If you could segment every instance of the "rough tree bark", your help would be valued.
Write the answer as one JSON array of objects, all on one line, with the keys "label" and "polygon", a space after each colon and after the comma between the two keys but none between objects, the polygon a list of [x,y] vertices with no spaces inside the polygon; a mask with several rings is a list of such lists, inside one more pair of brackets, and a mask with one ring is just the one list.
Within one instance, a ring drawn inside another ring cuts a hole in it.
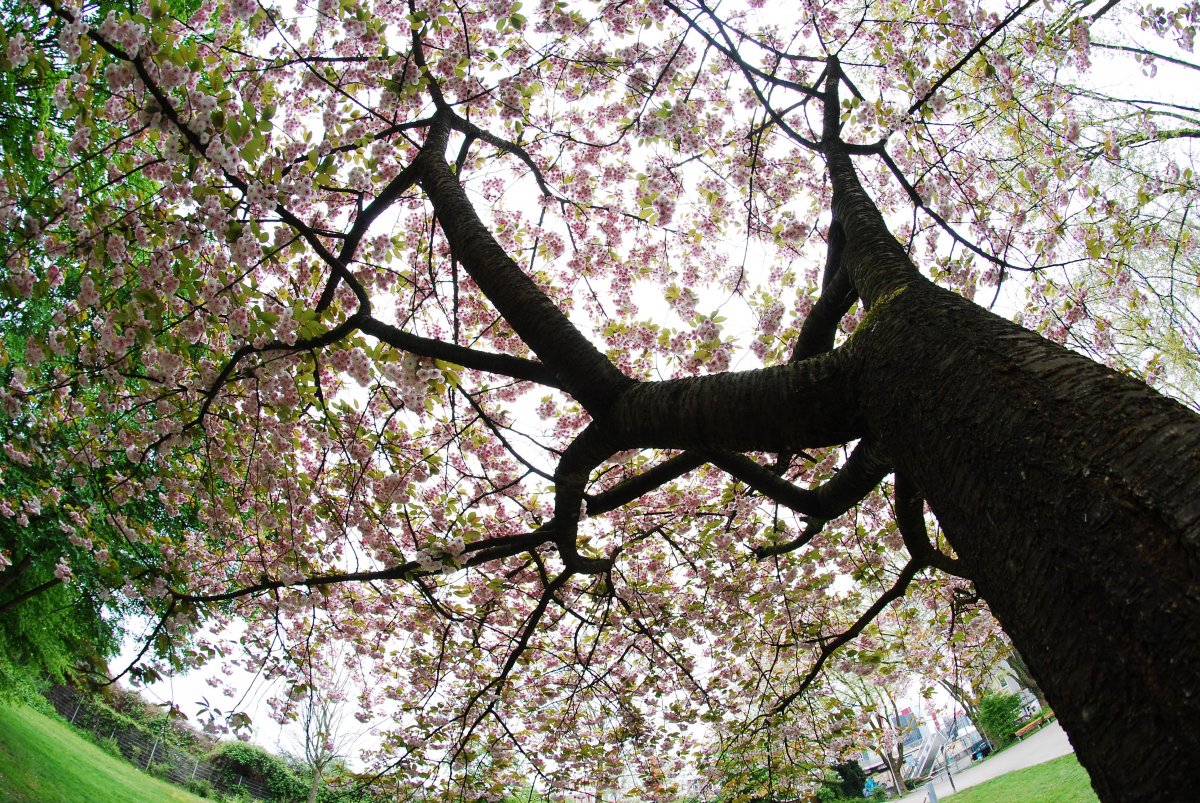
[{"label": "rough tree bark", "polygon": [[957,297],[915,279],[853,339],[860,401],[869,428],[883,443],[896,466],[919,485],[980,592],[1023,654],[1072,738],[1102,797],[1127,800],[1157,789],[1159,799],[1176,798],[1192,782],[1187,768],[1200,745],[1195,734],[1200,708],[1195,672],[1200,663],[1200,531],[1200,423],[1188,410],[1143,386],[1018,328]]},{"label": "rough tree bark", "polygon": [[919,274],[857,179],[849,147],[838,139],[836,80],[830,79],[823,144],[834,192],[832,215],[846,237],[839,264],[869,311],[850,341],[838,349],[779,369],[630,387],[600,419],[615,445],[781,451],[845,439],[849,430],[880,444],[897,472],[921,489],[965,569],[1028,662],[1104,800],[1185,799],[1194,787],[1190,765],[1200,750],[1200,440],[1200,417],[1140,382],[1105,368],[938,287]]},{"label": "rough tree bark", "polygon": [[928,282],[912,267],[857,180],[844,148],[828,148],[836,214],[847,234],[843,264],[871,312],[850,341],[854,394],[868,432],[882,443],[897,470],[917,483],[984,598],[1025,658],[1066,729],[1100,796],[1106,800],[1184,800],[1195,790],[1191,767],[1200,745],[1200,417],[1135,380],[1098,365]]}]

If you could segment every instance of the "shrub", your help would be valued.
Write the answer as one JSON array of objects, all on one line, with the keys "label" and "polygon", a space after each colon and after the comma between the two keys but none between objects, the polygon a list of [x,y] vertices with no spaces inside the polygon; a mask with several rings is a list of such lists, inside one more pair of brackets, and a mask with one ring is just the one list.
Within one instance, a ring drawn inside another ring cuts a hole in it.
[{"label": "shrub", "polygon": [[185,787],[188,791],[197,796],[203,798],[210,798],[214,796],[214,788],[210,781],[200,778],[193,778],[186,782]]},{"label": "shrub", "polygon": [[114,757],[124,760],[125,758],[118,742],[115,738],[101,737],[95,734],[94,741],[99,747]]},{"label": "shrub", "polygon": [[85,706],[97,714],[103,713],[115,723],[124,725],[188,750],[207,749],[213,746],[212,741],[188,724],[178,710],[148,703],[135,692],[112,686],[95,695],[77,691],[86,696]]},{"label": "shrub", "polygon": [[73,688],[71,694],[78,706],[73,724],[76,730],[83,732],[114,734],[118,732],[129,733],[141,730],[137,722],[128,716],[112,708],[99,697],[91,695]]},{"label": "shrub", "polygon": [[222,774],[225,786],[233,786],[239,775],[249,779],[253,779],[266,786],[276,798],[286,800],[301,800],[306,798],[308,786],[288,765],[284,760],[256,746],[239,742],[223,742],[209,754],[209,760]]}]

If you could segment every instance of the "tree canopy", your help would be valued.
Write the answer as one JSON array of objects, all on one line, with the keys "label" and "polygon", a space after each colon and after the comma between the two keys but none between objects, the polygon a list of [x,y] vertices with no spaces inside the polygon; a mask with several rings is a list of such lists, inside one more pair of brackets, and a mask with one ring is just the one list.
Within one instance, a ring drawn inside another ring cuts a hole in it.
[{"label": "tree canopy", "polygon": [[[1167,706],[1198,646],[1200,443],[1194,364],[1199,343],[1193,152],[1199,110],[1165,81],[1189,73],[1197,10],[1077,2],[844,1],[779,7],[678,2],[334,0],[282,5],[245,0],[91,6],[51,0],[5,10],[3,108],[13,116],[19,87],[42,86],[20,127],[3,126],[2,464],[0,606],[26,604],[5,586],[62,588],[98,608],[155,622],[134,672],[142,679],[220,659],[287,682],[298,700],[335,643],[364,682],[357,704],[391,723],[374,759],[412,797],[483,795],[532,780],[539,791],[604,787],[631,771],[646,799],[721,787],[730,760],[770,766],[815,786],[865,727],[818,675],[822,667],[887,676],[898,631],[919,663],[963,641],[987,642],[990,619],[969,606],[981,594],[1010,633],[1071,735],[1102,796],[1119,797],[1152,772],[1123,747],[1122,710],[1182,757],[1200,746],[1196,701]],[[1163,791],[1186,779],[1155,775]]]}]

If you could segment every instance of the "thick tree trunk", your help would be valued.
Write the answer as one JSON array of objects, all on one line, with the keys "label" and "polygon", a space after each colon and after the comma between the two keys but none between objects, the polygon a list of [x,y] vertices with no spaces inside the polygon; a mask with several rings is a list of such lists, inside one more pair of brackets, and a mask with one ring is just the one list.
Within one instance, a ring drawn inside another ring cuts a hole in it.
[{"label": "thick tree trunk", "polygon": [[848,344],[862,420],[892,459],[895,470],[919,486],[970,576],[1026,660],[1066,730],[1099,795],[1106,800],[1186,800],[1195,796],[1194,765],[1200,742],[1200,417],[1134,379],[1118,374],[933,285],[915,269],[858,180],[847,149],[837,138],[837,64],[831,61],[825,124],[826,153],[833,190],[833,210],[847,240],[840,263],[870,311]]},{"label": "thick tree trunk", "polygon": [[902,472],[919,485],[979,589],[1028,662],[1067,731],[1100,796],[1106,800],[1183,800],[1195,793],[1193,766],[1200,744],[1200,417],[1142,384],[1089,361],[916,277],[880,300],[852,339],[862,416]]}]

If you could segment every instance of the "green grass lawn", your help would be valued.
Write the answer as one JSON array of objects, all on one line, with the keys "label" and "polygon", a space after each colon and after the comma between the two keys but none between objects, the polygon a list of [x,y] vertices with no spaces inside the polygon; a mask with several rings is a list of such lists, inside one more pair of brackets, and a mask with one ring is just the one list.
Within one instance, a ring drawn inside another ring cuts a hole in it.
[{"label": "green grass lawn", "polygon": [[1098,799],[1091,787],[1089,777],[1072,753],[1038,765],[1014,771],[940,800],[956,803],[1096,803]]},{"label": "green grass lawn", "polygon": [[12,803],[129,803],[133,801],[156,801],[187,803],[201,803],[202,799],[141,772],[130,764],[110,755],[80,736],[63,723],[29,708],[0,705],[0,800]]}]

